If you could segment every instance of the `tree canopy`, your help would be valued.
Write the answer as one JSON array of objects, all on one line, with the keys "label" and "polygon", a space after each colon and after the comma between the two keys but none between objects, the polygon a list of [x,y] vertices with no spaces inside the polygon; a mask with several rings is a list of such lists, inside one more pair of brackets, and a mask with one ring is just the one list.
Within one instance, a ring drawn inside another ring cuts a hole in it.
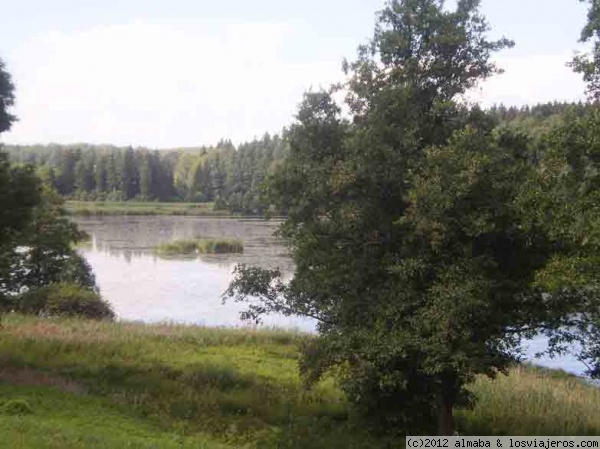
[{"label": "tree canopy", "polygon": [[[359,48],[357,60],[343,64],[348,80],[342,84],[351,119],[344,119],[331,91],[306,94],[289,134],[290,154],[267,187],[271,200],[290,213],[280,232],[288,239],[296,265],[295,277],[286,285],[278,272],[240,266],[225,296],[250,303],[243,317],[253,319],[272,311],[310,316],[318,320],[319,336],[305,346],[301,366],[309,381],[334,370],[347,394],[367,421],[396,432],[452,434],[454,427],[452,408],[473,401],[466,387],[478,373],[494,377],[520,357],[520,338],[543,330],[556,331],[556,324],[582,306],[576,297],[550,295],[539,277],[558,258],[580,254],[582,240],[569,243],[541,218],[545,207],[536,192],[540,176],[548,176],[540,159],[548,155],[536,140],[511,126],[497,127],[497,117],[461,100],[463,93],[499,70],[491,61],[492,53],[513,45],[508,39],[487,40],[488,24],[478,11],[478,0],[461,0],[451,12],[438,0],[391,0],[380,13],[372,42]],[[557,201],[563,206],[564,194]]]},{"label": "tree canopy", "polygon": [[10,107],[12,107],[14,103],[14,86],[10,75],[6,70],[4,61],[0,60],[0,133],[9,130],[12,124],[17,118],[9,112]]},{"label": "tree canopy", "polygon": [[287,141],[285,137],[265,135],[261,138],[236,146],[225,139],[214,146],[196,148],[153,150],[142,148],[82,145],[51,145],[7,146],[11,161],[34,165],[39,176],[66,198],[83,200],[114,201],[136,200],[147,201],[172,201],[215,202],[219,207],[250,214],[261,214],[269,207],[261,197],[261,184],[287,154]]},{"label": "tree canopy", "polygon": [[[12,309],[22,294],[59,282],[73,283],[91,291],[96,296],[98,292],[94,277],[88,264],[73,248],[72,244],[85,238],[85,234],[63,216],[62,206],[63,200],[48,186],[42,186],[41,180],[37,178],[32,166],[20,164],[10,164],[6,153],[0,151],[0,244],[0,310]],[[10,114],[8,109],[12,104],[14,97],[13,87],[8,74],[4,69],[4,65],[0,60],[0,131],[8,130],[15,117]]]}]

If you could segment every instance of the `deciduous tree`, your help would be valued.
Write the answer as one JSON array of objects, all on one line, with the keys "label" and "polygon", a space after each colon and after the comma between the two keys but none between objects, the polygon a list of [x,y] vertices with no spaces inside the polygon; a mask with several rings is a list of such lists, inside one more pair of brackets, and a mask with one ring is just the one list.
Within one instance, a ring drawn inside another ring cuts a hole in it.
[{"label": "deciduous tree", "polygon": [[461,0],[451,12],[438,0],[392,0],[380,14],[373,41],[359,49],[358,60],[344,65],[348,76],[346,101],[352,120],[346,121],[330,92],[307,93],[298,113],[298,122],[289,130],[290,155],[268,187],[274,201],[290,213],[281,231],[289,241],[296,266],[294,279],[285,285],[277,272],[239,266],[226,295],[251,304],[243,317],[255,319],[271,311],[315,317],[320,335],[305,347],[301,368],[311,381],[335,369],[346,392],[366,418],[396,432],[435,432],[450,434],[454,431],[453,408],[471,402],[466,386],[478,373],[493,376],[506,369],[518,354],[520,336],[542,326],[553,310],[534,283],[535,275],[559,249],[546,229],[531,223],[520,199],[534,169],[528,154],[529,141],[518,133],[494,131],[495,121],[476,107],[468,107],[459,101],[462,94],[482,80],[499,71],[489,59],[494,52],[513,44],[509,40],[488,41],[488,25],[478,11],[479,0]]},{"label": "deciduous tree", "polygon": [[[83,238],[84,234],[70,221],[62,215],[62,200],[49,184],[43,187],[31,166],[15,165],[10,164],[5,153],[0,153],[0,309],[8,309],[20,293],[34,290],[56,282],[71,282],[92,290],[97,289],[93,275],[89,266],[81,256],[72,248],[72,244]],[[8,130],[14,118],[5,109],[10,106],[13,93],[9,75],[3,69],[4,65],[0,63],[0,116],[2,131]],[[75,165],[74,158],[69,158],[65,166]]]}]

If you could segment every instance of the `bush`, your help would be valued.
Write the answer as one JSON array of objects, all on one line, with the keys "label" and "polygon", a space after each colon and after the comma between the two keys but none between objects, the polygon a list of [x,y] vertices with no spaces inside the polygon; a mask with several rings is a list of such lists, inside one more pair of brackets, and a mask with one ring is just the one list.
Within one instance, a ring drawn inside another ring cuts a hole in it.
[{"label": "bush", "polygon": [[19,312],[44,316],[72,316],[96,319],[114,319],[114,313],[110,305],[105,301],[95,292],[80,285],[71,283],[58,283],[29,291],[17,297],[14,302],[14,310]]}]

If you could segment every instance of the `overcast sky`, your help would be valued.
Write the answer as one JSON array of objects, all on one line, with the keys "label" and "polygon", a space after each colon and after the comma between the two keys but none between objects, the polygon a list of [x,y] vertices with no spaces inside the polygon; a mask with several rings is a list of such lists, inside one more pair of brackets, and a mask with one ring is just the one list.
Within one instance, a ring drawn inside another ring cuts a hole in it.
[{"label": "overcast sky", "polygon": [[[341,60],[354,58],[356,47],[372,35],[375,13],[383,4],[382,0],[106,0],[18,0],[3,5],[0,20],[0,54],[16,84],[17,105],[14,110],[20,121],[1,137],[5,143],[106,143],[161,148],[213,144],[222,138],[231,138],[235,143],[279,131],[292,120],[303,92],[341,79]],[[507,72],[479,87],[470,97],[486,105],[502,102],[511,105],[583,98],[584,84],[565,65],[575,51],[587,8],[577,0],[482,0],[482,8],[494,30],[493,36],[504,35],[516,41],[516,48],[499,53],[496,60]]]}]

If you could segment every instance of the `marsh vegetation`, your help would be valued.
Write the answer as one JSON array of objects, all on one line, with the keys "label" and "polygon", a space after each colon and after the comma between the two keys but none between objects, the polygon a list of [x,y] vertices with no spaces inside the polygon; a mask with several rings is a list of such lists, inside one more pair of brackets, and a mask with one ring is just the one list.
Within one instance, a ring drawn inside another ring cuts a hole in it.
[{"label": "marsh vegetation", "polygon": [[217,239],[190,239],[186,240],[178,240],[160,245],[155,249],[155,253],[160,256],[166,257],[183,256],[193,256],[201,254],[217,254],[242,253],[244,248],[243,243],[239,240]]}]

